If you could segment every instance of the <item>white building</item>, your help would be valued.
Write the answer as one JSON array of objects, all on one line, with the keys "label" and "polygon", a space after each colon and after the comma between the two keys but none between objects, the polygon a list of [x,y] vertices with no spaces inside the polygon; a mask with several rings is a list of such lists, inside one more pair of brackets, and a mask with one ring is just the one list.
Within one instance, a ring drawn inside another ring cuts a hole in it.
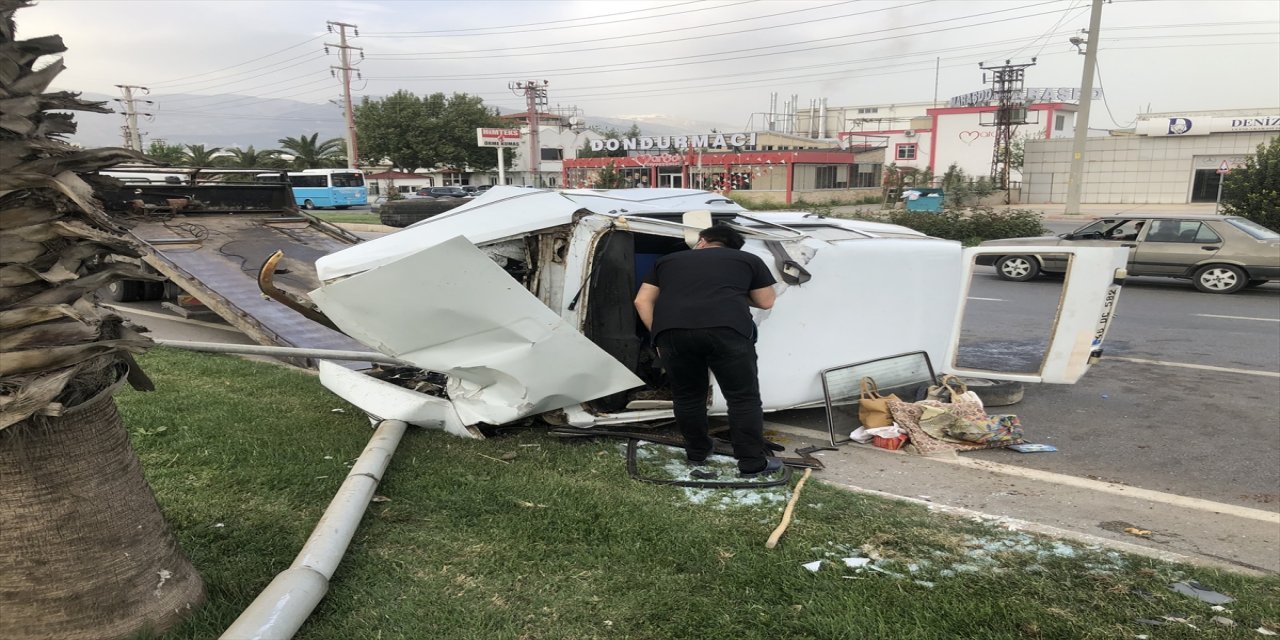
[{"label": "white building", "polygon": [[[1132,131],[1116,132],[1112,136],[1087,139],[1082,186],[1082,202],[1123,204],[1215,202],[1221,175],[1218,170],[1241,165],[1257,146],[1280,135],[1280,107],[1262,109],[1174,112],[1141,114]],[[1065,202],[1073,142],[1064,140],[1050,139],[1027,142],[1024,157],[1022,202],[1035,204]]]}]

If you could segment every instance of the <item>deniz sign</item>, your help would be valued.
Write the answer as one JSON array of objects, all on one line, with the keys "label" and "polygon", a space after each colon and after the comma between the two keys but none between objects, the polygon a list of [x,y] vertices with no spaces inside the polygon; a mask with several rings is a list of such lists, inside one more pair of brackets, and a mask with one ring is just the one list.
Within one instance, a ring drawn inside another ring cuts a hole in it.
[{"label": "deniz sign", "polygon": [[589,143],[592,151],[634,150],[704,148],[722,148],[752,146],[756,145],[757,133],[735,133],[733,134],[709,134],[670,136],[654,136],[634,138],[593,140]]},{"label": "deniz sign", "polygon": [[1139,121],[1135,127],[1135,133],[1148,136],[1193,136],[1220,133],[1280,131],[1280,116],[1271,115],[1261,116],[1221,117],[1207,117],[1181,116],[1154,118]]}]

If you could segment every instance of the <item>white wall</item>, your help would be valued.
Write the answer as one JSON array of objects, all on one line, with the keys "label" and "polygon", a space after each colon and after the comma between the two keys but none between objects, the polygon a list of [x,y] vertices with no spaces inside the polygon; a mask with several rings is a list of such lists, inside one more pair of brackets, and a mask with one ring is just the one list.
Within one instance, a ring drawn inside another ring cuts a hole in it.
[{"label": "white wall", "polygon": [[[1195,170],[1215,167],[1224,160],[1231,164],[1239,164],[1262,143],[1274,137],[1274,132],[1228,133],[1191,137],[1120,136],[1104,138],[1089,138],[1086,143],[1082,195],[1082,203],[1147,204],[1179,204],[1189,202]],[[1070,167],[1072,141],[1068,139],[1029,142],[1025,147],[1023,201],[1030,204],[1064,203]]]}]

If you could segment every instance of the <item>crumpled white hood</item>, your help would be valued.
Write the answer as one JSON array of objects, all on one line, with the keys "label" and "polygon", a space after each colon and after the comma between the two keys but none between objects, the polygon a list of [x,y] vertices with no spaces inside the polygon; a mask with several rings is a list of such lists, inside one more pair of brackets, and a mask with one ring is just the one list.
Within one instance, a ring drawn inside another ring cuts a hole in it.
[{"label": "crumpled white hood", "polygon": [[[642,385],[641,380],[554,313],[464,237],[456,236],[387,263],[321,287],[309,294],[323,312],[345,333],[379,351],[449,376],[448,394],[464,424],[504,424],[520,418],[558,409]],[[379,407],[360,407],[379,416]]]}]

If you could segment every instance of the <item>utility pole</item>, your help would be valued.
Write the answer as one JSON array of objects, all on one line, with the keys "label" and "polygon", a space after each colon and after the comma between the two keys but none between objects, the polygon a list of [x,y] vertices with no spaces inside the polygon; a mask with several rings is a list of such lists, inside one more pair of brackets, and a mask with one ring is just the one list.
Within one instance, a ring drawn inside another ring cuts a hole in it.
[{"label": "utility pole", "polygon": [[[983,124],[995,127],[995,134],[990,175],[991,179],[996,187],[1006,192],[1006,204],[1009,204],[1010,172],[1013,133],[1018,125],[1028,124],[1024,90],[1025,69],[1035,64],[1035,58],[1029,63],[1013,64],[1007,59],[1005,65],[989,67],[979,62],[979,67],[990,73],[993,97],[998,105],[992,122]],[[984,83],[988,79],[984,73]]]},{"label": "utility pole", "polygon": [[347,129],[345,138],[347,147],[347,163],[349,169],[357,170],[359,159],[355,123],[351,95],[351,76],[353,71],[360,77],[360,73],[351,65],[351,50],[359,50],[362,61],[364,57],[363,48],[348,45],[347,29],[351,29],[354,37],[358,37],[358,26],[351,24],[333,21],[327,21],[327,28],[331,34],[337,26],[339,37],[339,44],[326,43],[325,53],[329,53],[328,47],[334,47],[338,49],[340,65],[331,67],[331,75],[336,75],[335,71],[341,71],[341,78],[343,86],[344,108]]},{"label": "utility pole", "polygon": [[1079,97],[1079,106],[1075,126],[1065,208],[1065,215],[1079,215],[1080,211],[1083,171],[1083,157],[1087,141],[1093,84],[1100,34],[1101,15],[1103,0],[1092,0],[1090,21],[1086,39],[1072,38],[1072,43],[1078,45],[1085,44],[1085,50],[1080,52],[1085,58]]},{"label": "utility pole", "polygon": [[539,132],[538,109],[547,105],[547,80],[536,81],[530,80],[509,83],[509,88],[518,95],[522,93],[526,97],[527,114],[530,130],[530,142],[529,167],[535,186],[541,186],[540,177],[541,150],[539,140]]},{"label": "utility pole", "polygon": [[150,105],[154,101],[134,98],[134,90],[139,90],[145,95],[151,93],[147,87],[131,85],[115,85],[121,92],[123,97],[113,100],[121,103],[124,107],[124,112],[126,120],[125,131],[126,146],[130,149],[139,152],[143,151],[141,139],[141,133],[138,128],[138,115],[149,117],[153,114],[138,112],[135,103],[140,102]]}]

